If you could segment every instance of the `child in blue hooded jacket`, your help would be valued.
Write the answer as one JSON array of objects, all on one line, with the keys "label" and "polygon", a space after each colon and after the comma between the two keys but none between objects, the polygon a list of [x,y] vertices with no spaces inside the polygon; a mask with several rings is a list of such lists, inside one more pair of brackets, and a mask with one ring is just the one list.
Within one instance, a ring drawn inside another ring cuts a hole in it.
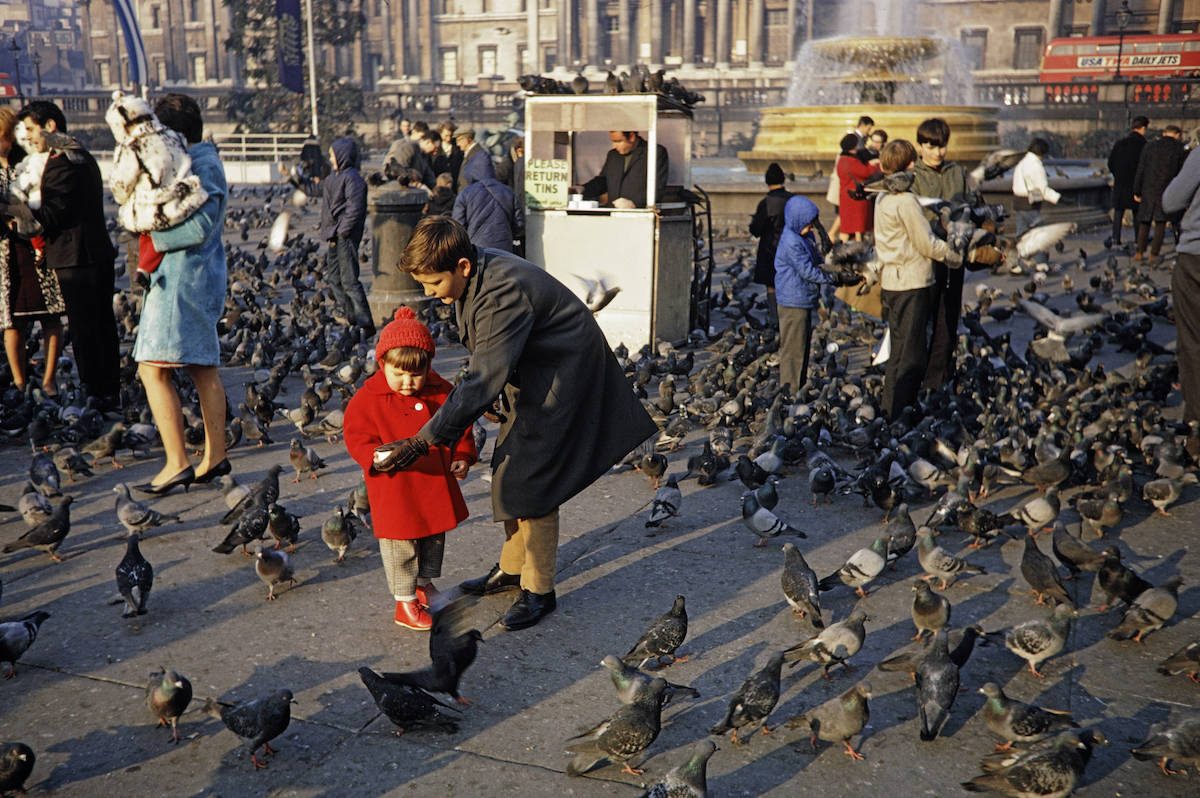
[{"label": "child in blue hooded jacket", "polygon": [[853,285],[861,281],[861,276],[854,273],[830,273],[819,266],[824,261],[819,251],[814,227],[820,214],[817,206],[806,197],[798,195],[790,198],[784,207],[784,225],[775,257],[775,289],[780,331],[780,384],[790,386],[793,396],[806,384],[812,323],[812,312],[818,305],[823,285]]},{"label": "child in blue hooded jacket", "polygon": [[353,324],[363,328],[368,336],[373,336],[375,331],[364,289],[359,279],[359,262],[358,251],[366,223],[367,185],[359,170],[359,154],[357,142],[351,137],[341,137],[333,141],[329,152],[333,173],[322,182],[323,198],[320,233],[328,245],[325,262],[326,278],[335,302],[344,316]]}]

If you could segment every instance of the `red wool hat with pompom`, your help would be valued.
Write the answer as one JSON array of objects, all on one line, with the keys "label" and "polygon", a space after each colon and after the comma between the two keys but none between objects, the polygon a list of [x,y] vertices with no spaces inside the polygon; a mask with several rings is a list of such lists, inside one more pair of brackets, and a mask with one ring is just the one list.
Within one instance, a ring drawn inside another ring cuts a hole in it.
[{"label": "red wool hat with pompom", "polygon": [[379,334],[375,350],[376,359],[381,362],[387,351],[399,347],[411,347],[426,350],[432,360],[436,350],[435,342],[428,328],[418,320],[414,311],[409,306],[401,306],[396,310],[393,320],[387,324]]}]

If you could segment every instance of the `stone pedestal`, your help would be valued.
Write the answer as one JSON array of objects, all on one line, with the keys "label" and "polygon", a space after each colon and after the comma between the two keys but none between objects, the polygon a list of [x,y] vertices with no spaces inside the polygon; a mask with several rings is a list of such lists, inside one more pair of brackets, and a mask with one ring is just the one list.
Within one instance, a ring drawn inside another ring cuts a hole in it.
[{"label": "stone pedestal", "polygon": [[374,275],[368,297],[372,319],[378,328],[390,320],[396,308],[402,304],[410,305],[416,310],[424,295],[420,285],[411,277],[400,270],[400,258],[420,217],[428,195],[422,190],[405,188],[392,183],[370,188],[368,195],[368,205],[372,236],[372,253],[371,262]]}]

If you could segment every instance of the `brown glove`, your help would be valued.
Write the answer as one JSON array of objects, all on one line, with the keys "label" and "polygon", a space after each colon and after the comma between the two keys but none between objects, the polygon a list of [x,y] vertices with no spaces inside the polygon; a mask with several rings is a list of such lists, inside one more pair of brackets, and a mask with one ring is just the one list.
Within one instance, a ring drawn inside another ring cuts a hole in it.
[{"label": "brown glove", "polygon": [[372,467],[375,471],[384,472],[407,469],[428,452],[429,448],[428,442],[418,436],[414,436],[407,439],[379,446],[374,451]]},{"label": "brown glove", "polygon": [[1003,253],[993,245],[983,245],[974,248],[968,253],[967,260],[972,263],[992,267],[1002,263],[1004,259]]}]

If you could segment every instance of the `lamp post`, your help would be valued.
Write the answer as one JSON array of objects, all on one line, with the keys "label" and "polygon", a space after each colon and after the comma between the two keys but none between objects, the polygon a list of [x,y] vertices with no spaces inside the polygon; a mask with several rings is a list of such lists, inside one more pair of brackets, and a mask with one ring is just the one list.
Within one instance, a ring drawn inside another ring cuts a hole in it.
[{"label": "lamp post", "polygon": [[13,61],[13,71],[16,83],[17,97],[23,106],[25,99],[21,82],[19,58],[20,48],[15,32],[8,48],[11,53]]},{"label": "lamp post", "polygon": [[1123,50],[1123,41],[1126,29],[1131,21],[1133,15],[1129,5],[1128,0],[1122,0],[1120,7],[1116,13],[1116,20],[1119,32],[1117,60],[1115,78],[1119,80],[1121,77],[1121,65]]},{"label": "lamp post", "polygon": [[31,61],[35,70],[36,91],[39,98],[42,94],[42,85],[40,71],[41,58],[39,50],[34,50],[31,55]]}]

